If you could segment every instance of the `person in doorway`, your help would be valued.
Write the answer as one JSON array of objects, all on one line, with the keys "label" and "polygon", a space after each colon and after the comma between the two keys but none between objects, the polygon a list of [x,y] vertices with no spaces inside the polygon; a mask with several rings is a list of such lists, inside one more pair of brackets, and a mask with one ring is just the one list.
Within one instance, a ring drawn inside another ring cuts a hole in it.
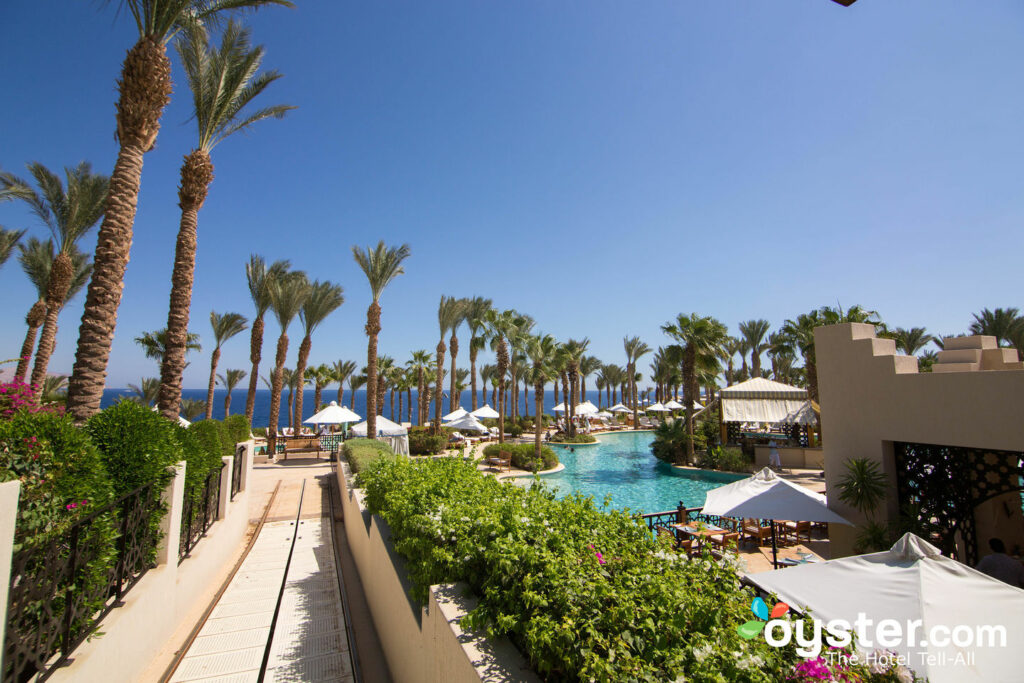
[{"label": "person in doorway", "polygon": [[781,470],[781,458],[774,439],[769,442],[770,451],[769,458],[769,467],[776,470]]},{"label": "person in doorway", "polygon": [[988,544],[993,553],[984,557],[976,566],[977,570],[1010,585],[1019,588],[1024,588],[1024,565],[1018,560],[1006,554],[1004,542],[998,538],[991,538]]}]

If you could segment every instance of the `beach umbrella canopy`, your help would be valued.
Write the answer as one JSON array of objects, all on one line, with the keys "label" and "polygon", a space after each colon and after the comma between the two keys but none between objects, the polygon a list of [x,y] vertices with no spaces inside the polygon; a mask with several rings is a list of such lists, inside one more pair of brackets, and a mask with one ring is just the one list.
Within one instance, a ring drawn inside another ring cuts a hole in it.
[{"label": "beach umbrella canopy", "polygon": [[606,411],[602,411],[598,412],[596,416],[600,418],[609,418],[613,417],[613,413]]},{"label": "beach umbrella canopy", "polygon": [[331,401],[328,405],[308,419],[304,420],[304,424],[313,424],[317,425],[326,424],[339,424],[357,422],[363,418],[348,408],[343,406],[339,406],[336,401]]},{"label": "beach umbrella canopy", "polygon": [[[404,427],[395,423],[380,415],[376,417],[376,427],[378,432],[375,436],[402,436],[408,434],[408,430]],[[367,436],[367,423],[364,421],[351,428],[354,435],[363,437]]]},{"label": "beach umbrella canopy", "polygon": [[632,412],[632,410],[620,403],[618,403],[609,409],[609,411],[614,413],[617,412]]},{"label": "beach umbrella canopy", "polygon": [[646,410],[650,411],[659,412],[671,412],[672,409],[669,408],[659,402],[646,407]]},{"label": "beach umbrella canopy", "polygon": [[773,566],[777,563],[777,552],[774,520],[786,520],[851,524],[827,507],[825,497],[777,476],[774,471],[766,467],[751,477],[708,491],[702,511],[704,515],[740,518],[772,519]]},{"label": "beach umbrella canopy", "polygon": [[499,418],[499,414],[486,403],[484,406],[474,411],[470,414],[479,419],[495,419]]},{"label": "beach umbrella canopy", "polygon": [[560,403],[551,410],[554,412],[563,412],[566,410],[565,405],[565,403]]},{"label": "beach umbrella canopy", "polygon": [[481,423],[478,419],[471,414],[467,414],[445,425],[447,427],[463,431],[488,432],[488,428]]},{"label": "beach umbrella canopy", "polygon": [[448,414],[442,417],[442,422],[447,422],[461,418],[469,414],[470,413],[460,406],[455,410]]},{"label": "beach umbrella canopy", "polygon": [[670,410],[681,410],[685,409],[685,406],[677,401],[671,400],[664,404],[664,407]]},{"label": "beach umbrella canopy", "polygon": [[597,407],[588,400],[584,402],[577,405],[575,409],[575,415],[589,415],[596,414],[598,411]]},{"label": "beach umbrella canopy", "polygon": [[974,647],[968,650],[973,657],[972,664],[956,663],[957,655],[966,651],[947,640],[945,645],[938,645],[929,638],[902,637],[890,648],[907,658],[907,663],[920,675],[935,683],[1018,680],[1020,676],[1020,654],[1024,649],[1024,592],[941,554],[938,549],[908,532],[887,551],[794,566],[786,569],[748,575],[749,579],[768,592],[777,594],[780,600],[806,613],[809,609],[823,623],[843,619],[853,624],[861,613],[876,624],[885,619],[892,619],[906,628],[908,623],[916,621],[920,624],[917,635],[928,634],[936,627],[945,627],[947,635],[959,627],[977,633],[980,627],[1004,627],[1006,634],[1006,647]]}]

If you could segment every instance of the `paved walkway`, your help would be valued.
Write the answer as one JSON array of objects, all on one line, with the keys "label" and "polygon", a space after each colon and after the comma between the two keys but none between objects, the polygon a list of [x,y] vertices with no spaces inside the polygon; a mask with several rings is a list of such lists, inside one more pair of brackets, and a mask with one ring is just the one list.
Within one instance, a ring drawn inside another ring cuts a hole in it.
[{"label": "paved walkway", "polygon": [[324,474],[323,464],[303,465],[298,463],[287,468],[272,465],[274,477],[255,475],[250,508],[262,515],[276,480],[283,482],[258,539],[174,674],[172,682],[196,681],[226,683],[247,683],[258,681],[261,667],[266,659],[266,681],[301,681],[313,683],[324,681],[354,681],[331,534],[329,506],[322,503],[327,497],[317,477]]}]

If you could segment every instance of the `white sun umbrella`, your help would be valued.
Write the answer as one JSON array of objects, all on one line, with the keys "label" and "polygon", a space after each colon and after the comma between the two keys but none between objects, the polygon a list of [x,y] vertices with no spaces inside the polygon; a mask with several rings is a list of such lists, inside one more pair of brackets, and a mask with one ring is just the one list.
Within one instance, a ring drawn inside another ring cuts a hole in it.
[{"label": "white sun umbrella", "polygon": [[460,419],[470,413],[460,406],[454,411],[442,417],[442,422],[447,422]]},{"label": "white sun umbrella", "polygon": [[499,418],[499,414],[486,403],[484,406],[470,413],[473,416],[479,419],[495,419]]},{"label": "white sun umbrella", "polygon": [[665,403],[664,407],[670,410],[681,410],[686,409],[684,405],[673,399]]},{"label": "white sun umbrella", "polygon": [[566,408],[564,403],[560,403],[551,410],[554,412],[565,412]]},{"label": "white sun umbrella", "polygon": [[488,432],[488,428],[481,423],[478,419],[471,414],[467,414],[445,425],[447,427],[460,430],[461,431]]},{"label": "white sun umbrella", "polygon": [[620,412],[632,412],[632,410],[621,403],[617,403],[617,404],[608,410],[613,413]]},{"label": "white sun umbrella", "polygon": [[766,467],[751,477],[708,491],[702,511],[704,515],[740,518],[772,519],[773,567],[777,565],[777,545],[774,520],[787,520],[851,524],[828,507],[823,496],[777,476],[771,469]]},{"label": "white sun umbrella", "polygon": [[646,408],[647,411],[660,412],[671,412],[672,409],[669,408],[659,402],[658,402],[651,405]]},{"label": "white sun umbrella", "polygon": [[578,404],[575,408],[575,415],[589,415],[596,414],[598,410],[596,406],[588,400],[582,403]]},{"label": "white sun umbrella", "polygon": [[596,417],[604,419],[607,419],[613,417],[612,413],[605,410],[602,410],[596,414]]},{"label": "white sun umbrella", "polygon": [[[408,430],[404,427],[395,423],[380,415],[376,416],[376,427],[378,434],[374,436],[404,436],[408,434]],[[353,427],[352,431],[354,435],[363,437],[367,436],[367,422],[363,421]]]},{"label": "white sun umbrella", "polygon": [[339,406],[336,401],[331,401],[328,405],[308,419],[304,420],[304,424],[312,424],[316,425],[329,424],[340,424],[357,422],[363,418],[348,408],[343,406]]}]

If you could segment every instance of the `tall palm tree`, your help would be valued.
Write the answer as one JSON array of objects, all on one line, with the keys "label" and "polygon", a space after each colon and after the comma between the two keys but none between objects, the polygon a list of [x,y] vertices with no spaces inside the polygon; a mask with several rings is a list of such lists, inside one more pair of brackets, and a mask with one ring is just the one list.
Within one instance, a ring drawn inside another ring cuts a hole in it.
[{"label": "tall palm tree", "polygon": [[769,348],[766,338],[770,328],[770,322],[764,319],[757,319],[739,323],[739,330],[746,343],[751,356],[751,377],[761,377],[761,353]]},{"label": "tall palm tree", "polygon": [[6,229],[0,226],[0,267],[7,262],[14,248],[19,242],[25,231],[23,230],[12,230]]},{"label": "tall palm tree", "polygon": [[370,285],[372,300],[367,311],[367,320],[365,331],[368,337],[367,362],[367,383],[369,391],[367,393],[367,435],[376,435],[376,419],[377,409],[375,388],[377,384],[377,352],[378,336],[381,330],[379,299],[383,291],[394,278],[404,273],[402,263],[410,254],[410,247],[406,244],[396,247],[388,247],[382,239],[375,248],[368,247],[364,250],[356,246],[352,247],[354,257],[366,276]]},{"label": "tall palm tree", "polygon": [[481,383],[481,402],[487,404],[487,384],[492,381],[496,371],[496,367],[491,364],[486,364],[481,367],[479,372]]},{"label": "tall palm tree", "polygon": [[132,393],[131,399],[147,407],[151,406],[155,403],[159,389],[159,380],[156,378],[151,378],[143,377],[138,385],[129,383],[127,387]]},{"label": "tall palm tree", "polygon": [[535,324],[534,319],[530,316],[515,311],[513,330],[508,339],[510,350],[509,381],[510,391],[512,398],[512,404],[511,409],[513,420],[518,419],[518,392],[517,392],[519,372],[526,367],[527,357],[525,353],[526,340],[530,334]]},{"label": "tall palm tree", "polygon": [[820,311],[815,310],[810,312],[798,315],[796,319],[786,320],[782,327],[782,331],[793,346],[799,350],[804,360],[804,369],[809,397],[814,401],[818,401],[818,395],[815,348],[814,343],[814,328],[826,324]]},{"label": "tall palm tree", "polygon": [[476,360],[479,351],[485,347],[487,339],[479,333],[486,330],[485,319],[487,311],[492,308],[492,300],[481,297],[475,296],[467,303],[466,316],[466,322],[471,335],[469,347],[472,411],[478,410],[477,397],[477,377]]},{"label": "tall palm tree", "polygon": [[508,340],[516,331],[516,311],[508,310],[500,312],[493,309],[486,314],[485,319],[490,338],[495,346],[497,361],[492,381],[496,380],[498,393],[497,401],[499,417],[498,416],[499,443],[504,443],[505,401],[505,394],[506,380],[510,364]]},{"label": "tall palm tree", "polygon": [[305,383],[299,381],[299,376],[293,369],[285,367],[281,370],[282,381],[282,387],[287,387],[288,391],[286,406],[286,413],[288,420],[288,425],[289,429],[294,429],[293,415],[294,397],[296,388]]},{"label": "tall palm tree", "polygon": [[218,375],[219,382],[226,388],[226,394],[224,402],[224,418],[226,419],[230,414],[230,406],[232,397],[232,393],[236,387],[247,374],[245,370],[241,369],[226,369],[224,375]]},{"label": "tall palm tree", "polygon": [[788,382],[788,373],[795,358],[795,354],[792,341],[783,329],[769,335],[769,345],[768,354],[771,361],[773,378],[778,381]]},{"label": "tall palm tree", "polygon": [[530,337],[525,345],[526,352],[532,364],[529,376],[534,388],[535,412],[537,418],[534,422],[535,457],[540,459],[543,428],[543,421],[541,417],[544,411],[544,387],[547,382],[556,379],[555,361],[559,353],[559,343],[550,335],[537,335]]},{"label": "tall palm tree", "polygon": [[[296,371],[300,377],[304,377],[306,368],[311,350],[311,337],[316,328],[334,311],[338,309],[344,302],[343,290],[341,286],[327,281],[314,281],[310,286],[308,294],[299,312],[299,318],[303,325],[304,335],[299,350]],[[303,415],[303,393],[301,390],[296,398],[294,424],[302,425]]]},{"label": "tall palm tree", "polygon": [[406,365],[410,372],[414,372],[416,376],[417,396],[417,423],[422,426],[427,420],[427,412],[428,404],[426,400],[426,373],[430,369],[432,361],[429,351],[425,350],[417,350],[412,352],[411,359],[407,361]]},{"label": "tall palm tree", "polygon": [[444,369],[444,358],[446,350],[445,341],[445,336],[447,332],[460,324],[464,314],[463,300],[452,297],[442,295],[438,307],[438,322],[440,333],[440,338],[436,350],[436,357],[435,374],[436,378],[435,393],[434,419],[432,425],[432,431],[436,434],[440,433],[443,409],[442,402],[442,385]]},{"label": "tall palm tree", "polygon": [[680,313],[674,322],[667,323],[662,326],[662,331],[674,340],[682,348],[683,368],[684,399],[686,415],[687,440],[686,451],[687,462],[692,463],[694,459],[693,436],[693,404],[698,399],[699,387],[698,372],[701,364],[711,360],[717,363],[717,359],[721,354],[721,348],[728,338],[726,326],[714,318],[693,313],[688,316]]},{"label": "tall palm tree", "polygon": [[256,310],[251,329],[250,342],[250,358],[251,366],[245,413],[251,425],[253,419],[259,367],[261,360],[262,348],[265,325],[264,318],[272,303],[271,294],[273,281],[288,272],[291,266],[289,260],[277,260],[268,267],[262,256],[252,254],[246,266],[246,274],[249,292]]},{"label": "tall palm tree", "polygon": [[926,346],[934,340],[933,336],[927,333],[926,329],[922,327],[915,327],[907,329],[897,327],[894,331],[894,335],[897,349],[908,355],[914,356]]},{"label": "tall palm tree", "polygon": [[101,224],[94,259],[94,272],[88,288],[72,377],[69,382],[68,408],[78,422],[82,422],[99,410],[123,287],[124,272],[128,261],[141,178],[144,154],[155,147],[161,116],[171,94],[171,65],[165,46],[183,26],[194,24],[214,25],[227,11],[246,8],[254,9],[270,4],[292,6],[290,0],[124,0],[120,4],[128,9],[138,31],[138,41],[127,53],[118,83],[119,97],[116,109],[116,134],[119,147]]},{"label": "tall palm tree", "polygon": [[581,401],[578,394],[579,390],[578,380],[581,361],[590,342],[588,338],[580,340],[569,339],[563,347],[565,355],[565,370],[568,381],[568,394],[565,401],[568,431],[570,435],[575,435],[576,431],[574,418],[576,405]]},{"label": "tall palm tree", "polygon": [[203,416],[206,410],[206,404],[203,400],[189,399],[182,399],[180,409],[180,415],[185,419],[191,422],[196,420]]},{"label": "tall palm tree", "polygon": [[276,454],[277,425],[279,417],[281,395],[283,384],[283,370],[286,359],[289,341],[287,334],[288,328],[301,309],[309,293],[310,284],[303,271],[291,271],[286,274],[273,279],[271,283],[271,308],[280,326],[280,334],[277,344],[274,370],[271,376],[271,401],[268,431],[268,453]]},{"label": "tall palm tree", "polygon": [[458,374],[456,366],[457,358],[459,347],[457,335],[458,328],[466,319],[469,312],[469,307],[472,303],[472,299],[463,298],[459,300],[459,318],[451,328],[451,336],[449,346],[451,358],[450,386],[449,403],[449,412],[453,412],[461,404],[461,391],[456,391],[457,378]]},{"label": "tall palm tree", "polygon": [[[162,329],[152,332],[144,332],[133,340],[142,348],[146,357],[154,360],[160,363],[165,354],[167,334],[166,329]],[[187,351],[192,351],[201,352],[200,337],[197,333],[188,333]]]},{"label": "tall palm tree", "polygon": [[600,360],[595,356],[582,356],[578,365],[578,370],[581,387],[580,396],[580,401],[584,403],[587,399],[586,377],[593,374],[601,370],[602,364]]},{"label": "tall palm tree", "polygon": [[[42,241],[32,236],[27,242],[18,244],[18,260],[23,270],[36,290],[37,299],[26,314],[25,321],[28,327],[15,373],[15,379],[24,382],[35,346],[36,336],[45,319],[46,313],[46,299],[50,275],[55,256],[52,240]],[[73,271],[73,276],[65,298],[65,304],[76,296],[87,283],[92,269],[88,256],[74,247],[70,252]]]},{"label": "tall palm tree", "polygon": [[308,380],[314,384],[314,414],[320,411],[322,403],[322,395],[324,387],[334,381],[333,376],[333,369],[325,364],[320,364],[306,369],[305,373]]},{"label": "tall palm tree", "polygon": [[627,364],[625,372],[627,381],[629,382],[629,392],[633,407],[633,423],[634,429],[638,429],[638,408],[636,384],[636,364],[641,357],[651,352],[651,348],[637,337],[625,337],[623,341],[624,349],[627,359]]},{"label": "tall palm tree", "polygon": [[973,314],[974,320],[970,323],[969,332],[974,335],[986,335],[995,337],[998,345],[1003,346],[1012,343],[1015,330],[1022,323],[1018,308],[1009,307],[1009,308],[997,308],[993,310],[986,308],[978,313]]},{"label": "tall palm tree", "polygon": [[[367,377],[365,373],[363,374],[354,374],[349,377],[350,399],[350,409],[355,410],[355,399],[357,390],[361,387],[367,385]],[[366,418],[369,420],[369,413]]]},{"label": "tall palm tree", "polygon": [[[291,107],[277,105],[248,113],[247,106],[271,83],[281,77],[275,72],[258,73],[263,55],[263,46],[252,47],[249,32],[230,20],[224,31],[220,48],[211,48],[206,29],[197,23],[187,26],[175,43],[193,98],[193,117],[197,125],[197,146],[185,158],[180,170],[179,205],[181,210],[172,275],[167,324],[168,346],[161,369],[161,393],[159,405],[164,415],[170,418],[177,410],[181,395],[185,340],[190,314],[198,236],[198,214],[206,200],[214,175],[214,168],[210,154],[215,146],[234,133],[247,130],[256,122],[270,117],[281,118]],[[207,419],[212,415],[212,398],[207,398]]]},{"label": "tall palm tree", "polygon": [[27,203],[31,211],[50,232],[56,251],[50,270],[45,300],[46,308],[30,381],[34,385],[40,386],[47,373],[48,364],[55,347],[58,316],[65,304],[76,274],[74,258],[78,255],[77,243],[92,229],[102,216],[109,185],[108,176],[93,173],[90,164],[83,162],[73,168],[64,168],[65,184],[59,176],[37,161],[26,165],[39,190],[33,188],[28,182],[9,173],[0,173],[0,192],[11,195]]},{"label": "tall palm tree", "polygon": [[390,385],[395,366],[394,359],[386,355],[380,355],[377,360],[377,372],[376,399],[377,415],[383,415],[384,409],[384,395],[386,390]]},{"label": "tall palm tree", "polygon": [[[245,317],[237,313],[227,313],[221,314],[211,311],[210,316],[210,322],[213,332],[215,346],[211,356],[211,364],[208,385],[206,419],[212,419],[214,394],[216,379],[216,370],[221,354],[221,348],[224,342],[247,329],[247,321]],[[169,345],[165,352],[165,360],[170,351]],[[168,344],[170,344],[170,333],[168,333]],[[162,398],[165,392],[161,391]],[[166,359],[164,364],[166,368]]]},{"label": "tall palm tree", "polygon": [[338,382],[337,401],[339,406],[344,406],[344,387],[346,382],[353,374],[357,368],[357,364],[353,361],[337,360],[331,368],[332,372],[332,381]]}]

